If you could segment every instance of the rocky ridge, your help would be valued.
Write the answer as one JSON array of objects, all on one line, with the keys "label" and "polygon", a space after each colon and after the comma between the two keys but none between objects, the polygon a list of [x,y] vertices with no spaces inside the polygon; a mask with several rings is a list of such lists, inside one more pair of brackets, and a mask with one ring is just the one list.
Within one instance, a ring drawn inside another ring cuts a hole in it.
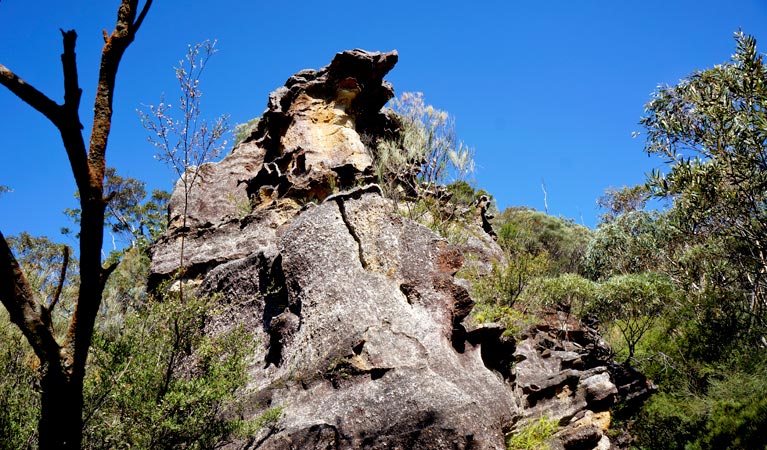
[{"label": "rocky ridge", "polygon": [[384,77],[398,60],[397,52],[375,53],[355,50],[339,53],[325,69],[299,71],[269,97],[268,106],[254,132],[220,162],[199,167],[199,181],[184,204],[184,193],[178,185],[171,200],[169,231],[153,248],[150,282],[154,285],[178,274],[183,246],[183,279],[203,294],[217,294],[227,312],[206,325],[211,334],[243,324],[258,343],[249,371],[251,381],[241,394],[244,418],[255,418],[270,408],[281,407],[282,415],[276,424],[229,445],[233,449],[504,449],[506,432],[543,413],[564,426],[551,443],[562,448],[609,448],[610,405],[648,389],[638,373],[624,386],[597,335],[575,324],[562,337],[560,327],[532,327],[519,343],[503,335],[503,329],[493,323],[470,327],[465,320],[474,304],[463,282],[453,277],[464,262],[463,250],[471,249],[487,258],[503,254],[492,239],[484,201],[477,205],[476,222],[467,233],[476,236],[465,249],[452,246],[429,229],[398,214],[373,181],[371,142],[396,132],[396,120],[381,109],[394,94]]}]

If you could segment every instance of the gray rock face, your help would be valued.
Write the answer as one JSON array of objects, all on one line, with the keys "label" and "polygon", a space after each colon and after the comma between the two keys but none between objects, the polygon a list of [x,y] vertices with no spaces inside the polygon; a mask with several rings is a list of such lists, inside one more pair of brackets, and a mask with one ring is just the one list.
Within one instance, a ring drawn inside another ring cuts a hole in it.
[{"label": "gray rock face", "polygon": [[544,414],[567,426],[553,442],[565,448],[605,448],[610,404],[639,385],[631,376],[622,377],[619,390],[613,382],[614,374],[595,355],[595,346],[581,334],[570,332],[565,338],[542,327],[517,344],[496,324],[483,324],[466,330],[464,323],[474,304],[463,283],[453,277],[464,262],[463,251],[475,254],[488,271],[492,260],[503,257],[485,215],[486,204],[477,206],[474,236],[461,248],[456,248],[427,228],[403,217],[370,181],[372,161],[361,136],[375,137],[388,134],[393,120],[380,110],[394,92],[382,78],[396,63],[397,53],[372,53],[357,50],[339,53],[325,69],[300,71],[270,96],[268,107],[254,133],[220,162],[199,167],[199,181],[186,202],[179,184],[170,203],[170,230],[153,248],[150,281],[154,286],[184,269],[180,277],[202,295],[216,294],[224,311],[207,324],[206,333],[219,333],[243,325],[258,343],[250,361],[248,386],[239,394],[243,410],[234,412],[245,419],[257,418],[270,408],[281,408],[280,420],[252,436],[231,442],[229,449],[505,449],[505,435],[515,424]]},{"label": "gray rock face", "polygon": [[[467,346],[461,354],[452,346],[453,324],[460,321],[464,290],[451,281],[456,268],[447,244],[428,229],[388,212],[387,203],[377,193],[361,190],[327,199],[322,205],[310,208],[296,218],[279,243],[289,305],[300,305],[300,323],[285,335],[274,336],[282,345],[271,376],[251,386],[256,398],[269,388],[271,404],[284,407],[284,417],[279,430],[255,448],[285,449],[299,448],[361,448],[504,448],[503,427],[518,414],[508,384],[484,365],[478,347]],[[323,442],[322,446],[306,446],[296,442]]]}]

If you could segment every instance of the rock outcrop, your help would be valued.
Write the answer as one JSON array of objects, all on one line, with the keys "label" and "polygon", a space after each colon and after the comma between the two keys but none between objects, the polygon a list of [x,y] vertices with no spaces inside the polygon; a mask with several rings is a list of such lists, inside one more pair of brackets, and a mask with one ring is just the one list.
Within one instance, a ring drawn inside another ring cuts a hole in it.
[{"label": "rock outcrop", "polygon": [[[276,406],[283,412],[276,424],[229,445],[233,449],[504,449],[506,433],[527,418],[545,414],[568,426],[557,435],[564,448],[604,448],[610,418],[608,409],[621,394],[604,359],[593,358],[599,346],[587,338],[560,337],[553,329],[536,328],[520,343],[503,335],[503,329],[491,323],[467,329],[464,323],[474,304],[462,282],[453,277],[463,263],[463,253],[429,229],[401,216],[373,182],[372,156],[366,144],[396,131],[396,120],[381,110],[394,92],[383,78],[397,61],[397,52],[373,53],[357,50],[339,53],[325,69],[301,71],[270,95],[268,105],[255,131],[222,161],[197,168],[199,183],[185,200],[179,185],[171,199],[169,232],[153,247],[150,282],[154,285],[175,276],[204,294],[217,294],[225,311],[206,326],[210,334],[244,325],[258,343],[249,367],[250,383],[240,394],[243,419],[254,418]],[[472,234],[483,237],[469,243],[486,256],[501,254],[491,235],[484,207],[480,207]]]},{"label": "rock outcrop", "polygon": [[515,396],[521,400],[523,418],[535,418],[543,416],[558,421],[563,428],[554,435],[550,442],[551,449],[611,449],[611,442],[605,433],[611,425],[611,407],[622,400],[624,410],[641,402],[656,389],[644,376],[632,369],[612,362],[610,349],[596,331],[580,324],[564,312],[553,312],[539,324],[529,328],[523,333],[514,353],[515,364],[513,370]]}]

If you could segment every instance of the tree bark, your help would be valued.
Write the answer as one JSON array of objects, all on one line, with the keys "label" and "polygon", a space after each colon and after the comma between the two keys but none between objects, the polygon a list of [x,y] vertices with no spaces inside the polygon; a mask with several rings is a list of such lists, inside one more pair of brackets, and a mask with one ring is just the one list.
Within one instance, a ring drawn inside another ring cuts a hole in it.
[{"label": "tree bark", "polygon": [[133,40],[153,1],[146,0],[139,13],[138,0],[122,0],[118,10],[115,28],[109,36],[105,31],[90,143],[86,151],[79,114],[81,92],[78,79],[75,48],[77,33],[62,30],[63,50],[61,57],[65,91],[63,104],[59,105],[4,66],[0,64],[0,83],[51,121],[59,130],[80,195],[81,208],[80,235],[80,281],[78,297],[64,343],[59,346],[50,321],[50,309],[35,296],[4,238],[0,232],[0,300],[9,312],[12,321],[20,328],[41,361],[41,416],[39,427],[39,449],[80,449],[82,440],[83,386],[87,358],[106,279],[115,267],[103,268],[101,260],[105,209],[108,201],[104,196],[103,184],[106,166],[106,148],[111,125],[113,99],[117,71],[123,54]]},{"label": "tree bark", "polygon": [[39,425],[39,449],[59,449],[76,450],[81,448],[82,434],[82,419],[83,401],[82,382],[78,384],[71,378],[60,372],[50,371],[43,374],[41,382],[41,413]]}]

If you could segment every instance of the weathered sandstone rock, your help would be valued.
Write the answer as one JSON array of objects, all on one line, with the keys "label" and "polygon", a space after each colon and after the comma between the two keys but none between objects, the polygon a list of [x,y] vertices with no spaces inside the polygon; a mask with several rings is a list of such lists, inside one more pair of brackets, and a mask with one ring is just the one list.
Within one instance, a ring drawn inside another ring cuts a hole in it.
[{"label": "weathered sandstone rock", "polygon": [[397,52],[375,53],[357,50],[338,53],[327,68],[300,71],[269,96],[268,106],[254,132],[220,162],[197,167],[198,183],[186,197],[179,181],[170,203],[170,228],[153,248],[150,281],[153,286],[177,276],[202,295],[215,294],[224,312],[207,321],[206,333],[220,333],[242,325],[258,344],[250,358],[248,386],[239,393],[243,410],[231,412],[245,419],[255,418],[271,408],[281,408],[281,419],[252,436],[233,440],[229,449],[504,449],[506,432],[544,414],[565,426],[551,442],[564,448],[605,448],[611,444],[604,433],[610,422],[609,406],[648,387],[630,373],[610,366],[597,335],[573,326],[564,334],[554,326],[533,327],[519,343],[504,334],[504,329],[496,324],[467,325],[465,320],[474,304],[462,280],[454,278],[469,252],[479,271],[489,272],[492,261],[504,258],[487,219],[488,198],[481,199],[466,226],[468,239],[462,247],[453,246],[432,231],[400,215],[372,181],[372,157],[366,145],[396,131],[396,120],[381,109],[394,93],[383,77],[397,62]]}]

